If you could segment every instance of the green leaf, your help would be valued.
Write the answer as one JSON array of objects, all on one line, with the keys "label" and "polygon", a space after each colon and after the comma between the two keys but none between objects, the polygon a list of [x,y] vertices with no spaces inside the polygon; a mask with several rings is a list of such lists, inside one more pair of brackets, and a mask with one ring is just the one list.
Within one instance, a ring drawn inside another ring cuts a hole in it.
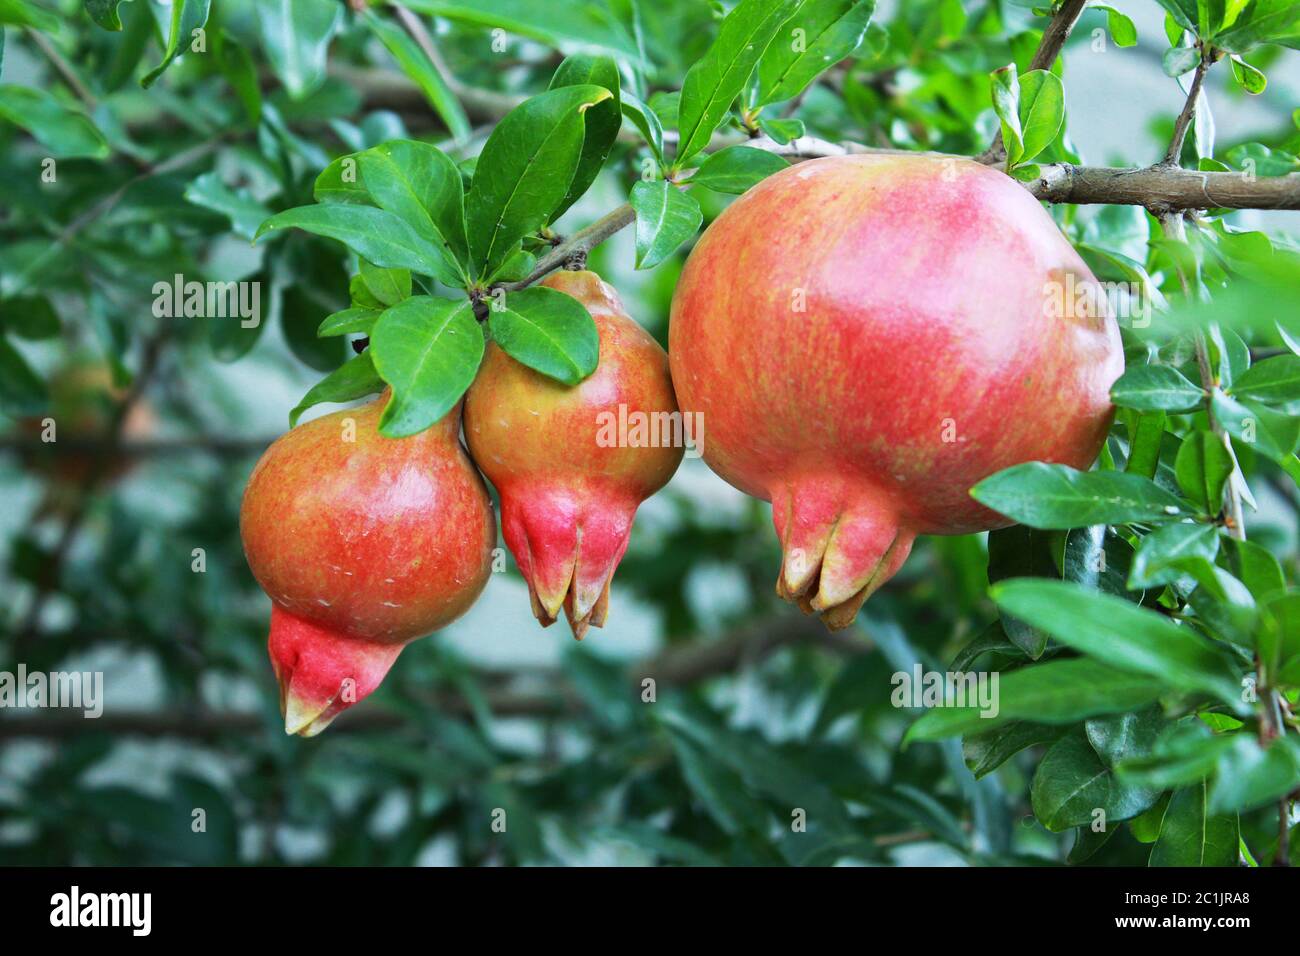
[{"label": "green leaf", "polygon": [[999,118],[1004,148],[1007,153],[1007,167],[1011,168],[1018,164],[1024,153],[1023,135],[1019,107],[1020,90],[1016,65],[1012,63],[990,72],[990,86],[992,103],[996,114]]},{"label": "green leaf", "polygon": [[1031,786],[1031,803],[1035,817],[1051,832],[1061,832],[1075,826],[1089,826],[1098,820],[1097,811],[1103,812],[1105,826],[1137,816],[1151,806],[1159,798],[1159,791],[1139,787],[1121,780],[1101,762],[1082,731],[1074,731],[1062,737],[1048,749],[1034,776]]},{"label": "green leaf", "polygon": [[27,361],[4,337],[0,337],[0,410],[12,417],[35,414],[42,410],[46,400],[46,389],[44,384],[31,368]]},{"label": "green leaf", "polygon": [[1015,521],[1042,529],[1065,529],[1096,524],[1118,524],[1127,522],[1168,520],[1185,514],[1180,500],[1143,476],[1112,471],[1081,472],[1064,465],[1030,462],[1007,469],[981,481],[969,492],[977,501]]},{"label": "green leaf", "polygon": [[371,10],[366,10],[364,15],[368,26],[375,33],[406,75],[418,85],[455,140],[462,142],[470,136],[470,124],[463,107],[446,80],[417,43],[402,29],[377,15]]},{"label": "green leaf", "polygon": [[92,122],[82,113],[63,105],[46,91],[9,84],[0,84],[0,117],[26,130],[57,158],[84,157],[102,159],[108,157],[110,150],[104,138]]},{"label": "green leaf", "polygon": [[148,88],[155,82],[177,57],[183,55],[189,48],[193,40],[194,32],[204,27],[209,16],[210,0],[172,0],[169,36],[162,61],[141,79],[141,87]]},{"label": "green leaf", "polygon": [[1161,824],[1160,834],[1153,846],[1149,860],[1149,866],[1235,866],[1238,860],[1239,826],[1235,814],[1230,816],[1214,815],[1207,810],[1206,784],[1200,783],[1174,792]]},{"label": "green leaf", "polygon": [[1211,400],[1211,410],[1214,417],[1233,438],[1253,447],[1260,453],[1284,465],[1295,459],[1295,451],[1300,442],[1300,417],[1287,415],[1248,400],[1240,402],[1216,389]]},{"label": "green leaf", "polygon": [[1254,542],[1229,538],[1228,564],[1235,575],[1260,602],[1266,602],[1282,595],[1287,586],[1281,565],[1271,552]]},{"label": "green leaf", "polygon": [[416,295],[385,311],[371,332],[370,349],[376,369],[394,392],[381,417],[379,429],[384,436],[395,438],[413,435],[435,424],[455,406],[474,379],[484,351],[484,338],[468,300],[454,300]]},{"label": "green leaf", "polygon": [[704,55],[690,67],[682,84],[678,120],[680,134],[675,164],[679,168],[707,146],[713,134],[746,84],[754,68],[779,28],[799,5],[800,0],[742,0],[723,20],[717,37]]},{"label": "green leaf", "polygon": [[587,85],[600,87],[609,90],[613,97],[588,108],[584,114],[585,132],[582,149],[573,179],[563,200],[548,218],[549,223],[555,221],[587,191],[601,170],[615,142],[621,126],[620,76],[617,64],[612,58],[575,55],[564,60],[557,69],[550,84],[550,89]]},{"label": "green leaf", "polygon": [[313,196],[317,202],[342,202],[366,205],[373,205],[374,201],[366,189],[361,179],[358,154],[348,154],[332,160],[316,178],[313,188]]},{"label": "green leaf", "polygon": [[222,28],[215,33],[216,42],[215,55],[218,66],[244,107],[250,126],[256,127],[261,122],[262,108],[262,98],[256,66],[248,49]]},{"label": "green leaf", "polygon": [[787,168],[790,164],[782,158],[766,150],[738,145],[725,148],[706,157],[699,168],[689,181],[690,185],[700,185],[722,193],[741,194],[768,176]]},{"label": "green leaf", "polygon": [[318,337],[327,337],[357,333],[369,335],[382,313],[379,309],[354,306],[327,316],[321,323],[316,333]]},{"label": "green leaf", "polygon": [[510,33],[534,39],[556,48],[578,46],[600,49],[634,60],[640,60],[636,42],[604,5],[568,3],[560,16],[552,5],[531,0],[409,0],[403,5],[420,12],[485,27],[499,27]]},{"label": "green leaf", "polygon": [[1300,786],[1300,751],[1293,735],[1273,739],[1267,747],[1262,747],[1253,734],[1240,733],[1233,735],[1233,745],[1220,756],[1208,804],[1212,813],[1233,814],[1273,803]]},{"label": "green leaf", "polygon": [[1162,69],[1169,76],[1176,78],[1196,68],[1200,62],[1201,56],[1200,51],[1194,47],[1176,46],[1165,51],[1162,58]]},{"label": "green leaf", "polygon": [[1221,755],[1232,746],[1232,735],[1213,735],[1201,721],[1195,718],[1187,718],[1166,730],[1159,738],[1148,755],[1126,759],[1117,768],[1120,776],[1137,784],[1161,789],[1199,783],[1213,773]]},{"label": "green leaf", "polygon": [[326,403],[345,403],[382,391],[385,384],[373,367],[371,352],[366,351],[346,362],[312,387],[290,413],[289,419],[291,428],[296,426],[303,412],[316,405]]},{"label": "green leaf", "polygon": [[[122,25],[117,8],[123,0],[84,0],[84,7],[94,22],[103,29],[116,32],[122,30]],[[16,5],[20,9],[30,5],[17,1],[0,3],[0,23],[9,22],[5,12],[6,8]],[[57,28],[56,20],[53,27],[47,25],[40,28],[49,31]]]},{"label": "green leaf", "polygon": [[1013,721],[1004,725],[965,735],[962,742],[964,762],[977,780],[996,769],[1016,754],[1030,747],[1053,743],[1064,733],[1064,728],[1025,721]]},{"label": "green leaf", "polygon": [[1214,47],[1238,54],[1246,53],[1259,43],[1270,42],[1300,50],[1300,10],[1293,0],[1256,0],[1244,8],[1231,24],[1214,35]]},{"label": "green leaf", "polygon": [[[55,14],[27,0],[0,0],[0,25],[7,24],[23,27],[29,27],[48,33],[57,32],[60,27],[60,20]],[[120,29],[120,25],[111,29]]]},{"label": "green leaf", "polygon": [[1063,580],[1071,581],[1089,589],[1117,595],[1135,603],[1141,603],[1144,593],[1141,589],[1129,590],[1128,576],[1134,556],[1134,549],[1123,536],[1101,524],[1066,531],[1063,565]]},{"label": "green leaf", "polygon": [[801,0],[793,14],[780,27],[758,63],[758,93],[754,106],[796,98],[820,74],[853,52],[862,42],[875,6],[875,0]]},{"label": "green leaf", "polygon": [[470,281],[465,267],[468,257],[462,179],[453,161],[433,145],[407,140],[394,140],[356,154],[362,182],[367,193],[379,207],[399,217],[434,251],[439,267],[432,275],[444,284],[465,289]]},{"label": "green leaf", "polygon": [[805,135],[806,131],[804,121],[796,119],[761,119],[758,126],[770,139],[781,145],[785,145]]},{"label": "green leaf", "polygon": [[1222,510],[1224,488],[1235,467],[1232,455],[1221,439],[1212,433],[1204,431],[1196,431],[1187,436],[1180,447],[1175,462],[1175,474],[1180,488],[1202,513],[1214,516]]},{"label": "green leaf", "polygon": [[263,223],[255,235],[255,241],[281,229],[296,228],[342,242],[363,258],[383,268],[407,269],[422,274],[435,276],[446,269],[446,258],[439,249],[430,245],[399,217],[389,212],[372,207],[346,204],[326,204],[298,207],[280,212]]},{"label": "green leaf", "polygon": [[1130,47],[1137,44],[1138,36],[1135,25],[1129,17],[1112,6],[1104,4],[1096,4],[1094,8],[1106,11],[1108,30],[1115,44],[1120,47]]},{"label": "green leaf", "polygon": [[512,110],[495,128],[479,156],[466,204],[471,257],[481,279],[488,277],[511,256],[521,239],[541,228],[566,197],[581,154],[584,138],[584,111],[613,96],[603,87],[585,85],[551,90],[531,98]]},{"label": "green leaf", "polygon": [[412,281],[410,271],[403,269],[382,269],[363,259],[360,262],[360,275],[367,289],[377,302],[385,307],[395,305],[412,294]]},{"label": "green leaf", "polygon": [[1177,688],[1208,693],[1232,705],[1240,705],[1240,686],[1236,666],[1219,648],[1188,627],[1180,626],[1162,615],[1113,596],[1092,592],[1071,583],[1023,578],[991,586],[990,594],[1001,609],[1028,621],[1068,646],[1117,668],[1153,677]]},{"label": "green leaf", "polygon": [[1194,410],[1204,403],[1206,396],[1203,389],[1189,380],[1173,367],[1161,365],[1141,365],[1128,368],[1111,388],[1111,399],[1117,405],[1144,411],[1159,410],[1182,412]]},{"label": "green leaf", "polygon": [[1122,671],[1085,657],[1043,662],[998,675],[995,713],[984,716],[978,706],[945,706],[928,710],[907,730],[905,742],[935,740],[967,733],[981,732],[1017,719],[1043,724],[1070,724],[1095,715],[1124,712],[1140,708],[1157,699],[1166,686],[1158,678]]},{"label": "green leaf", "polygon": [[1124,470],[1150,479],[1155,477],[1159,469],[1160,453],[1164,440],[1165,428],[1168,422],[1168,415],[1163,410],[1136,414],[1136,423],[1130,425],[1131,435],[1128,458]]},{"label": "green leaf", "polygon": [[[988,537],[988,583],[993,584],[1009,578],[1034,576],[1060,579],[1060,573],[1058,565],[1059,549],[1054,556],[1051,536],[1044,532],[1022,525],[1014,525],[1008,528],[992,530]],[[1048,640],[1046,634],[1011,616],[1004,616],[1001,623],[1007,637],[1032,659],[1038,659],[1045,650]]]},{"label": "green leaf", "polygon": [[262,47],[275,73],[292,99],[303,99],[325,81],[329,43],[340,22],[343,5],[327,0],[254,0]]},{"label": "green leaf", "polygon": [[1212,562],[1218,550],[1219,531],[1211,524],[1176,523],[1164,526],[1143,537],[1135,555],[1129,574],[1128,583],[1130,587],[1155,587],[1172,583],[1184,574],[1192,561]]},{"label": "green leaf", "polygon": [[1265,359],[1248,368],[1233,384],[1232,394],[1243,399],[1252,399],[1268,405],[1277,406],[1283,411],[1293,415],[1300,414],[1300,356],[1288,354]]},{"label": "green leaf", "polygon": [[30,340],[45,340],[58,336],[61,327],[59,317],[47,297],[41,296],[21,296],[0,301],[0,328],[19,337]]},{"label": "green leaf", "polygon": [[636,214],[636,268],[641,269],[653,268],[669,256],[683,243],[693,237],[702,223],[703,215],[698,202],[674,185],[664,180],[649,182],[643,180],[636,183],[631,191],[630,202]]},{"label": "green leaf", "polygon": [[1056,74],[1045,70],[1035,70],[1022,75],[1019,80],[1020,93],[1018,103],[1018,109],[1022,135],[1023,151],[1017,162],[1025,163],[1034,159],[1056,139],[1064,120],[1064,96],[1062,82]]},{"label": "green leaf", "polygon": [[271,215],[271,211],[264,205],[251,197],[247,190],[234,190],[224,184],[217,172],[208,172],[196,177],[187,187],[184,194],[185,200],[226,217],[235,233],[252,241],[259,226]]},{"label": "green leaf", "polygon": [[662,163],[664,157],[664,137],[662,124],[657,114],[646,104],[627,91],[620,91],[620,104],[622,112],[634,125],[649,145],[656,159]]},{"label": "green leaf", "polygon": [[1171,725],[1159,706],[1151,706],[1139,710],[1110,714],[1089,719],[1085,723],[1085,733],[1093,749],[1107,766],[1113,769],[1123,761],[1149,756],[1162,733]]},{"label": "green leaf", "polygon": [[1232,55],[1230,60],[1232,73],[1235,82],[1249,94],[1257,95],[1263,92],[1267,84],[1267,79],[1264,73],[1236,55]]},{"label": "green leaf", "polygon": [[489,327],[494,341],[509,355],[523,364],[566,385],[576,385],[596,369],[599,353],[599,339],[595,322],[583,304],[568,294],[550,288],[534,286],[495,299],[489,310]]}]

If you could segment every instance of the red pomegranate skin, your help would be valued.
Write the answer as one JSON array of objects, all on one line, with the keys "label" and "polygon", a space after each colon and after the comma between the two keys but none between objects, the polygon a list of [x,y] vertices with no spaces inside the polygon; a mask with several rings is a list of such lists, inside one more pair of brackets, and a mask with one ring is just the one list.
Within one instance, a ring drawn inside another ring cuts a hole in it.
[{"label": "red pomegranate skin", "polygon": [[272,601],[269,653],[280,687],[287,732],[313,737],[342,711],[377,688],[405,644],[448,625],[472,605],[488,581],[496,527],[486,486],[459,442],[459,406],[427,431],[402,439],[384,438],[376,429],[388,393],[367,404],[330,414],[296,427],[274,442],[253,469],[242,500],[240,524],[245,553],[253,574]]},{"label": "red pomegranate skin", "polygon": [[669,481],[683,457],[683,447],[612,441],[609,423],[618,420],[622,404],[627,416],[677,413],[666,353],[626,312],[615,290],[590,271],[563,271],[548,276],[541,284],[578,298],[592,314],[600,338],[597,370],[576,386],[566,386],[519,363],[492,343],[465,401],[465,433],[471,455],[500,495],[503,535],[529,587],[534,614],[544,627],[554,623],[562,607],[576,638],[582,638],[590,625],[602,626],[607,618],[611,577],[626,550],[637,507]]},{"label": "red pomegranate skin", "polygon": [[[1005,174],[970,161],[947,158],[855,155],[807,161],[773,175],[739,198],[710,225],[688,259],[672,302],[669,349],[677,397],[685,414],[701,413],[707,436],[702,456],[719,476],[749,494],[770,501],[784,556],[777,591],[835,628],[848,626],[867,597],[899,569],[917,534],[961,534],[1007,526],[1012,522],[976,503],[968,491],[978,480],[1015,464],[1035,460],[1087,468],[1096,457],[1113,417],[1108,390],[1124,365],[1119,335],[1096,280],[1039,203]],[[1061,287],[1074,294],[1088,285],[1095,294],[1064,312],[1048,307]]]}]

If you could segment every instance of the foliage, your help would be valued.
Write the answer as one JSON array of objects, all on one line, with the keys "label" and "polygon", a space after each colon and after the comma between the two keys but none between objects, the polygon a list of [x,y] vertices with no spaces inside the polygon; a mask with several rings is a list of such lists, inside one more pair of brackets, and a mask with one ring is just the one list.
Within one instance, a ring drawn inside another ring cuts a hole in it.
[{"label": "foliage", "polygon": [[[1300,789],[1300,592],[1296,591],[1300,415],[1300,318],[1300,253],[1279,225],[1212,208],[1176,227],[1138,206],[1052,210],[1120,313],[1128,369],[1111,391],[1118,417],[1094,471],[1033,462],[987,478],[971,494],[1018,524],[988,535],[923,541],[847,640],[826,638],[778,609],[768,578],[778,555],[764,506],[728,498],[695,462],[645,512],[616,585],[669,635],[660,657],[618,651],[618,625],[537,665],[488,666],[466,641],[423,640],[409,649],[382,690],[317,741],[282,739],[263,647],[266,608],[241,560],[237,497],[265,431],[314,408],[392,389],[382,429],[409,435],[438,421],[472,383],[487,337],[520,361],[567,385],[583,380],[599,362],[595,325],[576,299],[529,282],[558,253],[592,260],[662,340],[673,281],[690,240],[728,201],[787,164],[778,148],[806,137],[975,156],[999,132],[1011,175],[1032,181],[1046,164],[1084,162],[1071,136],[1063,62],[1030,68],[1051,10],[1007,2],[910,1],[881,21],[871,0],[575,1],[562,16],[530,0],[370,2],[235,0],[0,0],[0,409],[12,423],[3,473],[30,513],[6,531],[10,669],[145,668],[153,695],[105,711],[106,731],[27,716],[39,744],[0,724],[0,858],[16,862],[599,862],[816,865],[840,861],[1206,865],[1270,863],[1278,849],[1278,804]],[[1218,142],[1204,90],[1193,98],[1187,165],[1263,178],[1300,170],[1300,114],[1278,109],[1265,74],[1294,66],[1300,8],[1286,0],[1162,0],[1165,36],[1150,35],[1116,7],[1092,4],[1071,42],[1152,52],[1168,75],[1260,97],[1276,122],[1240,142]],[[913,710],[894,688],[914,668],[999,675],[999,716],[960,706]],[[158,308],[173,278],[259,283],[265,322]],[[574,248],[564,244],[626,200],[635,240]],[[61,442],[44,450],[34,437],[52,414]],[[527,620],[472,617],[460,633]],[[180,453],[131,457],[137,439],[167,448]]]}]

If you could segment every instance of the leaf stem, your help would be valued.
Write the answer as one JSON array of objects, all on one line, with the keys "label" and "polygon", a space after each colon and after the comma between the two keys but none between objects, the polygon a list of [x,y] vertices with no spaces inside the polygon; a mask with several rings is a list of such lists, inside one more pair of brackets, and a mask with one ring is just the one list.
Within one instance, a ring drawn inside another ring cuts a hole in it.
[{"label": "leaf stem", "polygon": [[1197,102],[1202,90],[1206,74],[1211,64],[1208,51],[1203,50],[1184,105],[1175,123],[1174,133],[1161,165],[1168,166],[1180,166],[1180,159],[1186,136],[1194,115]]}]

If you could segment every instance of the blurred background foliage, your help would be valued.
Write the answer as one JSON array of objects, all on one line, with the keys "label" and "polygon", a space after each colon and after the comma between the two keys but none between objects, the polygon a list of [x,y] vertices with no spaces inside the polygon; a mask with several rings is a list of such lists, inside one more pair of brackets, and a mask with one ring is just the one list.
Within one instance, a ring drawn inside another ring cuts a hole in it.
[{"label": "blurred background foliage", "polygon": [[[0,0],[4,39],[0,94],[0,392],[5,669],[104,671],[107,706],[97,722],[69,712],[0,713],[0,863],[640,864],[1059,863],[1145,864],[1151,853],[1151,820],[1093,842],[1086,827],[1047,828],[1034,816],[1030,788],[1050,734],[976,778],[982,754],[954,739],[899,745],[915,714],[891,705],[892,675],[918,663],[939,671],[979,637],[1001,667],[1025,661],[1018,647],[994,633],[987,536],[922,539],[904,570],[867,604],[856,628],[832,637],[774,597],[779,551],[766,505],[740,496],[693,458],[643,510],[615,584],[610,624],[577,646],[562,628],[538,629],[512,561],[469,615],[438,636],[410,645],[379,692],[312,741],[284,737],[265,645],[268,605],[242,559],[237,523],[240,492],[253,463],[310,384],[350,354],[340,340],[314,337],[320,318],[345,306],[354,264],[340,245],[299,233],[253,248],[250,235],[269,212],[310,202],[313,178],[334,156],[401,136],[431,140],[459,159],[473,157],[493,123],[521,96],[543,91],[565,52],[609,53],[641,67],[644,99],[666,114],[686,68],[706,50],[725,5],[697,0],[570,2],[411,0],[446,61],[446,77],[410,56],[391,6],[374,6],[373,21],[332,0],[96,3]],[[786,109],[822,138],[974,155],[997,131],[987,74],[1012,60],[1025,72],[1047,19],[1026,3],[917,0],[880,4],[863,44]],[[1106,8],[1089,9],[1065,53],[1068,125],[1041,159],[1144,166],[1160,157],[1185,94],[1159,67],[1168,42],[1156,2],[1115,3],[1136,25],[1137,43],[1122,47]],[[1219,129],[1209,153],[1231,167],[1245,156],[1272,157],[1284,173],[1300,140],[1292,114],[1300,88],[1295,56],[1268,45],[1246,56],[1270,81],[1251,99],[1223,68],[1207,85]],[[1052,210],[1095,268],[1177,294],[1155,220],[1139,207]],[[264,322],[155,317],[153,285],[175,277],[262,282]],[[620,290],[632,314],[665,343],[668,305],[685,250],[650,272],[636,272],[627,232],[593,251],[590,264]],[[1274,463],[1243,458],[1258,502],[1250,531],[1296,580],[1296,487]],[[565,234],[623,202],[647,152],[629,136],[593,188],[556,226]],[[1292,249],[1295,214],[1240,212],[1222,220]],[[1276,840],[1276,813],[1265,805],[1240,814],[1242,840],[1265,857]],[[206,52],[168,52],[172,13],[195,16],[206,14]],[[1274,331],[1240,338],[1269,355],[1281,346]],[[728,199],[697,189],[708,222]],[[58,443],[38,441],[44,417],[57,421]],[[1120,418],[1113,447],[1122,455],[1130,419]],[[642,703],[643,679],[656,679],[657,702]],[[807,811],[807,833],[791,829],[795,807]]]}]

